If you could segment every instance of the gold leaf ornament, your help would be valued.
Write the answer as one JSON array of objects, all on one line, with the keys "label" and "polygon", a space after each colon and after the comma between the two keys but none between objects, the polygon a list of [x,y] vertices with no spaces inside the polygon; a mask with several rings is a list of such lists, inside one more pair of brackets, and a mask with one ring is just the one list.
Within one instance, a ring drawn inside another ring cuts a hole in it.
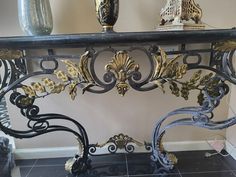
[{"label": "gold leaf ornament", "polygon": [[183,77],[187,72],[187,65],[185,64],[178,66],[176,70],[176,79],[182,79]]},{"label": "gold leaf ornament", "polygon": [[52,90],[56,84],[55,82],[48,78],[43,78],[42,81],[45,86]]},{"label": "gold leaf ornament", "polygon": [[79,83],[75,82],[72,82],[69,86],[69,95],[70,95],[72,100],[74,100],[76,98],[77,94],[77,84]]},{"label": "gold leaf ornament", "polygon": [[67,71],[71,78],[78,78],[79,76],[79,72],[78,65],[75,63],[69,60],[62,60],[63,63],[65,63],[67,70]]},{"label": "gold leaf ornament", "polygon": [[54,71],[54,73],[57,77],[59,79],[63,81],[63,82],[67,82],[69,80],[67,75],[66,75],[64,71],[59,70],[55,70],[57,71]]},{"label": "gold leaf ornament", "polygon": [[215,50],[223,52],[228,52],[232,51],[236,49],[236,41],[230,40],[229,41],[221,42],[216,43],[214,47]]},{"label": "gold leaf ornament", "polygon": [[24,55],[23,56],[23,51],[19,50],[2,49],[0,49],[0,50],[0,59],[5,60],[19,59],[23,57]]},{"label": "gold leaf ornament", "polygon": [[204,96],[203,92],[200,92],[198,96],[198,101],[199,105],[203,105],[204,97]]},{"label": "gold leaf ornament", "polygon": [[190,90],[188,86],[188,82],[182,84],[181,93],[181,97],[182,97],[186,100],[188,100],[189,96],[189,92]]},{"label": "gold leaf ornament", "polygon": [[77,64],[69,60],[62,60],[66,65],[68,74],[69,74],[71,78],[80,78],[78,79],[85,81],[83,82],[89,83],[94,82],[94,79],[92,77],[88,68],[89,52],[90,51],[88,51],[81,55],[79,64]]},{"label": "gold leaf ornament", "polygon": [[25,97],[27,98],[21,98],[19,101],[19,103],[23,106],[28,106],[33,104],[33,99],[29,97]]},{"label": "gold leaf ornament", "polygon": [[205,86],[211,79],[213,75],[213,73],[210,73],[201,78],[201,81],[200,79],[199,83],[201,86]]},{"label": "gold leaf ornament", "polygon": [[34,91],[35,90],[37,92],[41,92],[42,93],[46,91],[45,87],[40,83],[38,82],[32,82],[31,85]]},{"label": "gold leaf ornament", "polygon": [[194,73],[190,80],[190,83],[193,84],[197,83],[197,80],[198,82],[201,78],[202,70],[198,70],[198,71]]},{"label": "gold leaf ornament", "polygon": [[159,47],[160,53],[160,55],[153,55],[153,59],[155,64],[155,69],[152,78],[152,80],[157,80],[161,78],[172,78],[176,77],[178,79],[182,78],[184,74],[186,74],[187,69],[187,65],[184,64],[180,66],[178,62],[176,62],[179,58],[180,60],[181,55],[176,56],[174,59],[168,59],[168,57],[164,50],[160,48]]},{"label": "gold leaf ornament", "polygon": [[140,70],[139,69],[139,65],[135,64],[134,60],[131,59],[126,51],[118,51],[114,56],[111,62],[105,66],[105,70],[108,72],[111,72],[115,74],[117,80],[117,84],[116,86],[119,94],[123,96],[124,96],[127,91],[129,90],[129,86],[128,83],[126,83],[127,80],[130,76],[132,72]]},{"label": "gold leaf ornament", "polygon": [[35,97],[36,95],[36,93],[33,88],[29,86],[23,85],[22,88],[25,94],[30,97]]},{"label": "gold leaf ornament", "polygon": [[169,86],[172,93],[174,95],[177,97],[181,96],[180,95],[180,90],[178,86],[175,82],[170,82],[170,86]]},{"label": "gold leaf ornament", "polygon": [[53,90],[52,88],[51,93],[57,93],[58,94],[65,90],[65,85],[61,83],[57,83],[59,84],[54,85]]},{"label": "gold leaf ornament", "polygon": [[89,57],[89,51],[86,52],[81,56],[78,68],[79,74],[86,83],[95,83],[94,80],[91,75],[89,69],[88,65]]}]

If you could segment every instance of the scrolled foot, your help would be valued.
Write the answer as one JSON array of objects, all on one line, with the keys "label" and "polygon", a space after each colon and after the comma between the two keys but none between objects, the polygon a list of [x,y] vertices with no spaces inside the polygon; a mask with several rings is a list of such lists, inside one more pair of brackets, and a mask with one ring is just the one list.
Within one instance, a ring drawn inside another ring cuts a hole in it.
[{"label": "scrolled foot", "polygon": [[90,166],[90,160],[86,158],[87,159],[80,157],[78,158],[72,158],[67,161],[65,165],[65,170],[72,174],[78,175],[86,172],[87,170]]},{"label": "scrolled foot", "polygon": [[157,163],[160,163],[164,168],[169,169],[173,169],[176,164],[177,164],[178,160],[176,156],[174,154],[166,152],[154,151],[154,152],[151,157],[151,159]]}]

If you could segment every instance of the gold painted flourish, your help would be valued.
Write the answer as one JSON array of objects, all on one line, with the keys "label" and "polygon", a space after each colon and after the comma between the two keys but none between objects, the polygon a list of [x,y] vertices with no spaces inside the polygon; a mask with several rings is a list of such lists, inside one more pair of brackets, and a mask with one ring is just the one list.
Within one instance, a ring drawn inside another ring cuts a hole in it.
[{"label": "gold painted flourish", "polygon": [[20,50],[16,50],[4,49],[0,49],[0,59],[2,60],[6,60],[19,59],[23,57],[23,52]]},{"label": "gold painted flourish", "polygon": [[198,96],[198,102],[200,105],[203,103],[204,99],[203,89],[205,89],[210,96],[214,97],[219,96],[219,90],[216,89],[217,85],[218,83],[219,85],[220,80],[213,77],[213,73],[205,74],[207,75],[202,76],[202,71],[200,70],[196,71],[190,78],[190,79],[186,81],[182,81],[182,80],[184,76],[187,72],[187,65],[185,64],[179,64],[178,60],[182,57],[178,56],[173,59],[168,59],[166,54],[161,48],[160,50],[160,55],[154,55],[153,58],[155,65],[155,70],[151,79],[150,82],[155,84],[160,88],[162,89],[163,93],[165,93],[164,84],[167,83],[169,84],[169,89],[171,90],[172,94],[176,96],[177,97],[181,96],[182,97],[186,100],[188,100],[189,96],[191,90],[196,90],[200,91],[199,95]]},{"label": "gold painted flourish", "polygon": [[108,72],[110,72],[114,73],[118,83],[117,82],[116,88],[117,86],[118,93],[124,96],[127,91],[129,90],[129,86],[127,82],[126,82],[129,76],[130,76],[132,72],[140,70],[139,69],[139,65],[135,64],[134,60],[131,60],[131,59],[127,53],[128,52],[123,51],[119,51],[114,55],[113,59],[110,63],[105,66],[105,70]]},{"label": "gold painted flourish", "polygon": [[97,142],[96,147],[97,147],[101,148],[111,143],[113,143],[118,147],[116,148],[121,149],[125,148],[126,145],[130,143],[133,143],[137,145],[138,146],[144,146],[144,144],[136,140],[135,140],[127,135],[125,135],[121,133],[119,134],[114,136],[110,138],[109,139],[106,143],[99,145]]},{"label": "gold painted flourish", "polygon": [[67,88],[68,88],[69,94],[72,100],[74,100],[77,95],[77,89],[78,85],[84,86],[83,87],[83,93],[90,87],[95,85],[95,83],[92,77],[88,68],[89,52],[86,52],[81,56],[80,61],[78,64],[73,62],[69,60],[62,60],[62,62],[66,65],[67,71],[67,72],[60,70],[56,70],[54,71],[54,75],[60,82],[58,83],[49,78],[42,78],[41,82],[34,82],[29,86],[24,85],[22,88],[25,94],[29,97],[44,97],[50,94],[58,94],[65,90]]},{"label": "gold painted flourish", "polygon": [[[183,56],[177,56],[173,59],[169,59],[166,53],[161,48],[159,54],[153,54],[154,71],[149,82],[158,86],[165,94],[165,85],[168,84],[172,94],[178,97],[182,97],[187,101],[189,97],[190,91],[195,90],[199,91],[198,102],[202,106],[204,99],[204,90],[212,97],[216,97],[220,95],[219,90],[217,86],[221,80],[213,76],[213,73],[203,75],[201,70],[196,71],[188,80],[183,80],[188,68],[186,64],[181,64],[177,61]],[[51,94],[58,94],[67,89],[72,100],[76,99],[78,88],[78,86],[82,87],[82,92],[87,91],[90,87],[97,86],[90,72],[88,64],[89,64],[89,52],[85,52],[81,57],[79,63],[76,63],[69,60],[62,60],[66,67],[66,71],[60,70],[55,70],[53,75],[57,78],[57,81],[53,80],[50,78],[42,78],[41,82],[34,82],[29,85],[24,85],[21,87],[28,98],[37,98],[44,97]],[[139,65],[134,62],[126,51],[119,51],[113,56],[112,60],[105,67],[106,73],[112,73],[116,80],[116,87],[119,94],[123,96],[129,90],[130,86],[127,80],[131,77],[133,73],[139,71]],[[25,104],[29,104],[32,100],[28,99],[24,99]]]},{"label": "gold painted flourish", "polygon": [[228,52],[232,51],[236,49],[236,41],[228,40],[230,41],[216,43],[214,47],[215,50],[223,52]]}]

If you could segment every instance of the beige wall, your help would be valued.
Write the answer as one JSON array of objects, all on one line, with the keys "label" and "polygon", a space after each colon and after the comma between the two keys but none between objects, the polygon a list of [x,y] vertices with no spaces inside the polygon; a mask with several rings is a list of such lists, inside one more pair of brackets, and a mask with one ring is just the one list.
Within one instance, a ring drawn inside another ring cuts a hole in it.
[{"label": "beige wall", "polygon": [[[66,93],[60,97],[56,96],[51,96],[44,100],[38,102],[42,107],[42,112],[54,112],[61,113],[75,118],[86,128],[92,143],[103,142],[113,135],[122,132],[142,141],[150,141],[153,128],[158,119],[169,111],[182,106],[196,105],[196,94],[191,94],[191,99],[187,102],[180,98],[176,98],[168,93],[164,95],[158,90],[142,93],[130,90],[125,97],[120,97],[114,90],[102,95],[98,95],[87,93],[84,95],[79,94],[76,100],[72,102]],[[68,1],[62,0],[51,0],[51,2],[54,18],[54,34],[59,33],[74,33],[99,32],[101,28],[98,23],[95,16],[93,0],[72,0]],[[158,23],[159,17],[159,12],[165,1],[161,0],[120,0],[120,17],[114,30],[121,31],[152,31]],[[230,28],[236,24],[231,20],[236,14],[234,8],[236,5],[236,0],[229,0],[225,1],[219,0],[210,1],[198,0],[203,9],[204,15],[203,22],[219,28]],[[16,1],[10,0],[5,0],[0,3],[0,36],[21,35],[22,33],[19,28],[16,11]],[[70,146],[75,144],[75,140],[72,135],[64,133],[54,133],[29,140],[16,140],[17,148],[46,147],[59,146]],[[189,127],[181,127],[172,129],[167,135],[165,141],[181,141],[204,140],[215,132]],[[20,116],[17,109],[9,105],[10,113],[14,127],[19,128],[24,128],[24,118]],[[224,100],[221,105],[215,112],[217,120],[221,120],[227,117],[228,108]],[[143,58],[136,57],[141,64]],[[226,134],[222,131],[217,133]],[[103,66],[103,63],[98,64]],[[213,2],[217,4],[212,5]]]},{"label": "beige wall", "polygon": [[[229,118],[234,117],[236,116],[236,99],[235,101],[236,93],[236,89],[235,85],[232,84],[231,87],[231,93],[227,100],[228,106],[229,104],[229,109],[228,116]],[[227,139],[235,148],[236,144],[236,137],[235,139],[236,127],[234,126],[232,127],[228,129],[227,128],[226,135]],[[234,63],[234,68],[236,65],[236,58],[234,55],[234,61],[233,59]]]},{"label": "beige wall", "polygon": [[[235,116],[236,106],[235,107],[236,103],[235,101],[236,93],[236,89],[234,85],[232,85],[231,88],[231,94],[229,99],[228,100],[230,101],[228,101],[231,108],[229,108],[229,116],[227,117],[231,117],[230,118]],[[234,127],[236,126],[232,127],[228,129],[227,128],[226,135],[227,139],[231,144],[235,146],[236,144],[236,140],[235,135],[236,131],[236,127]]]}]

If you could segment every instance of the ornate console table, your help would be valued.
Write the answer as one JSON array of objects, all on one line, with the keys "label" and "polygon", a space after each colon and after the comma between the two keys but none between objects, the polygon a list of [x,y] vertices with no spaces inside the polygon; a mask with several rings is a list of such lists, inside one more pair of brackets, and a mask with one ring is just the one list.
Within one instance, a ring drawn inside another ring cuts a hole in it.
[{"label": "ornate console table", "polygon": [[[72,159],[68,161],[66,167],[71,173],[78,174],[82,173],[88,169],[90,165],[89,154],[93,154],[98,146],[89,143],[87,133],[81,124],[67,116],[54,113],[41,113],[37,103],[37,99],[67,91],[73,100],[76,96],[78,91],[102,94],[116,88],[119,94],[123,96],[131,88],[138,91],[149,91],[158,88],[164,92],[164,86],[168,86],[173,95],[187,99],[192,90],[198,91],[198,106],[181,108],[177,109],[158,119],[154,128],[151,146],[152,154],[151,159],[168,169],[173,168],[176,161],[175,156],[164,150],[161,141],[166,131],[174,126],[189,125],[213,130],[226,128],[236,124],[236,116],[224,121],[217,122],[213,120],[213,110],[219,105],[221,100],[229,91],[229,83],[236,84],[236,77],[233,65],[233,57],[236,47],[236,30],[232,29],[222,30],[180,31],[164,32],[113,33],[82,34],[76,35],[57,35],[33,37],[6,37],[0,38],[0,50],[1,68],[6,72],[2,72],[0,100],[8,93],[10,94],[10,102],[18,108],[27,121],[28,130],[15,130],[0,122],[0,129],[6,133],[17,138],[29,138],[56,131],[65,131],[74,134],[77,138],[81,151]],[[134,147],[131,143],[134,139],[121,135],[110,139],[109,151],[113,153],[122,145],[129,152],[133,152]],[[96,60],[105,52],[110,52],[113,56],[110,62],[105,65],[104,73],[102,78],[98,77],[95,67]],[[132,56],[135,51],[143,52],[150,65],[147,76],[143,77],[139,69],[143,67],[138,64]],[[80,55],[57,54],[57,50],[66,48],[85,49]],[[40,71],[28,72],[25,64],[30,60],[36,60],[40,62]],[[74,124],[77,128],[76,130],[66,126],[54,124],[54,120],[65,120]],[[173,51],[165,51],[159,46],[163,45],[178,45],[180,49]],[[30,51],[36,49],[45,50],[47,55],[27,55]],[[170,119],[175,115],[185,116],[164,126],[161,124]],[[27,80],[34,76],[41,76],[41,82],[34,82],[26,85]],[[205,44],[195,49],[187,49],[189,44]],[[186,77],[186,73],[190,70],[195,70],[190,77]],[[208,57],[210,61],[203,61],[203,55]],[[203,74],[202,70],[208,70],[207,74]],[[59,66],[65,66],[62,71]]]}]

